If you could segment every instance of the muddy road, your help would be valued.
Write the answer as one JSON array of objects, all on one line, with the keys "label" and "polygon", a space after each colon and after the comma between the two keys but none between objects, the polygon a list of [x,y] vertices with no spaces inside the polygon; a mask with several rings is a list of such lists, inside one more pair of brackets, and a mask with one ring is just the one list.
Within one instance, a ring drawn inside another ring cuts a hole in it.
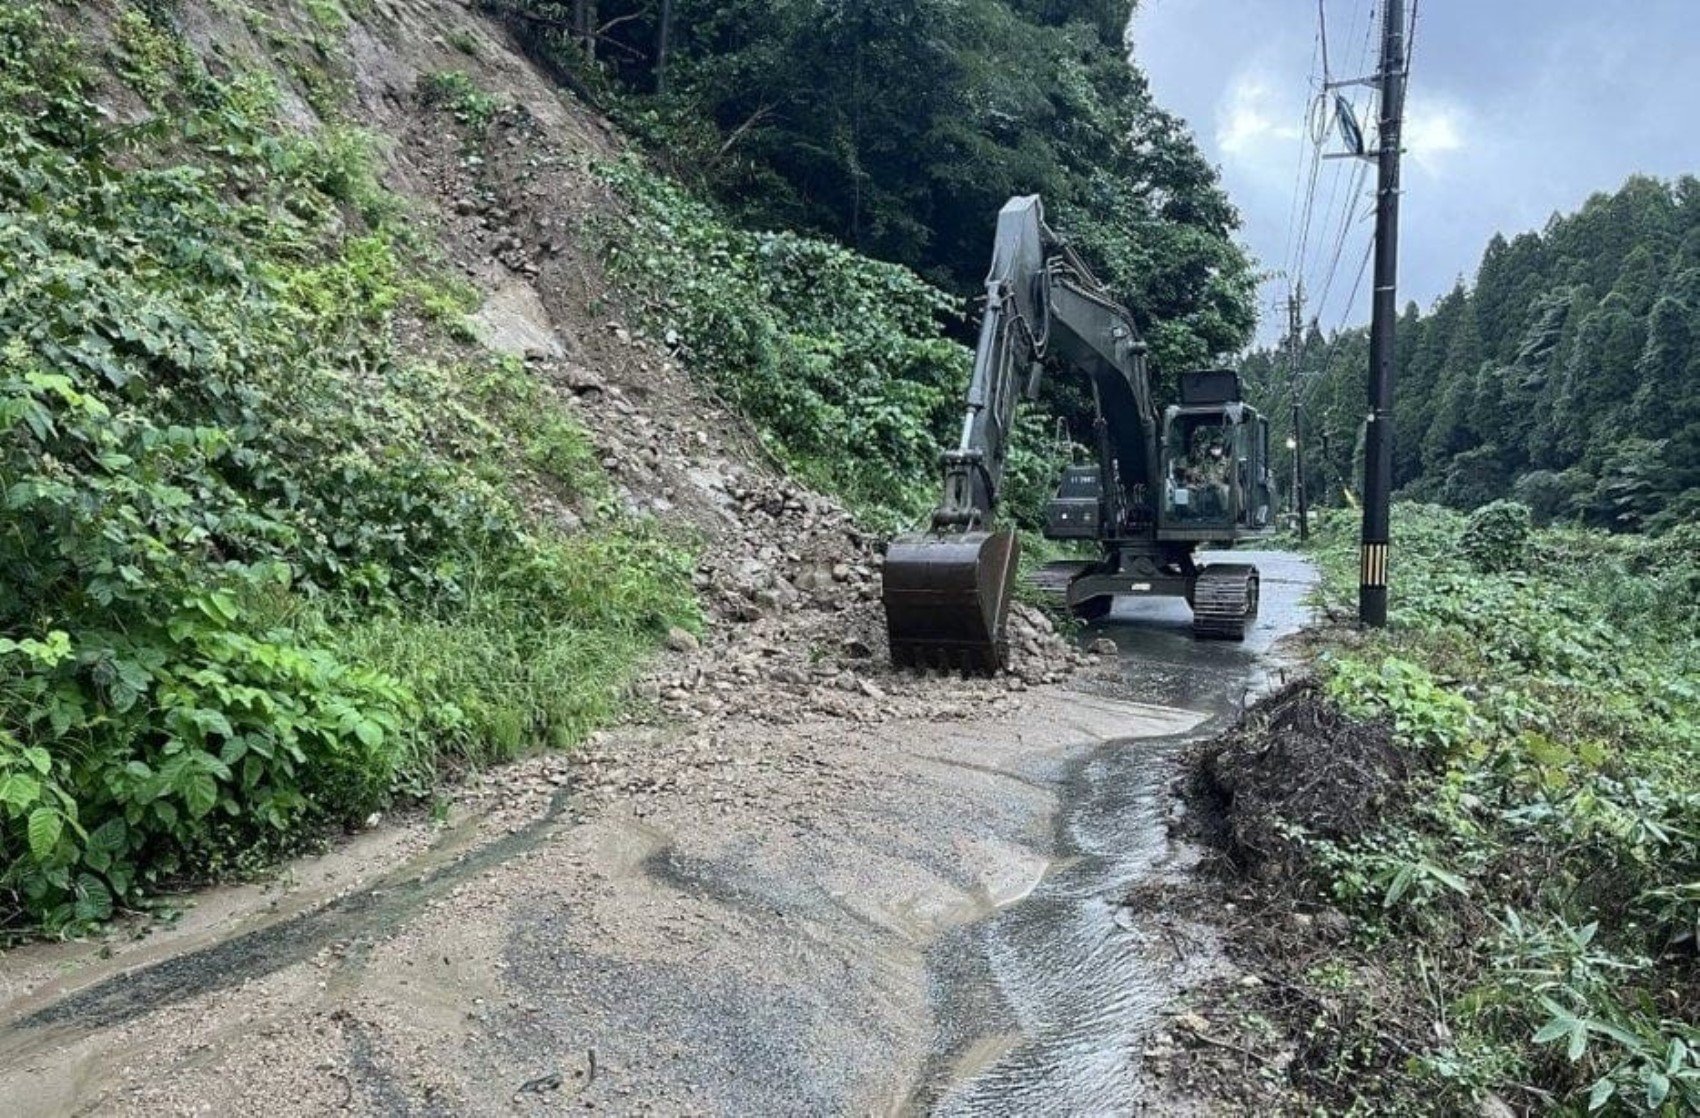
[{"label": "muddy road", "polygon": [[983,699],[984,688],[932,718],[927,700],[951,689],[937,680],[893,697],[875,721],[820,714],[777,725],[749,721],[693,743],[689,726],[633,730],[635,759],[715,752],[654,782],[656,795],[595,796],[594,769],[550,759],[489,778],[496,806],[439,827],[422,821],[377,830],[268,884],[209,892],[173,926],[93,944],[34,946],[0,959],[0,1094],[6,1114],[503,1114],[582,1110],[661,1114],[934,1113],[977,1115],[1138,1111],[1140,1050],[1169,998],[1219,965],[1207,932],[1128,895],[1188,871],[1190,850],[1170,839],[1176,752],[1233,713],[1281,667],[1277,641],[1305,624],[1310,570],[1288,555],[1263,554],[1264,615],[1245,646],[1193,643],[1179,603],[1128,603],[1084,639],[1112,638],[1122,655],[1094,674]]}]

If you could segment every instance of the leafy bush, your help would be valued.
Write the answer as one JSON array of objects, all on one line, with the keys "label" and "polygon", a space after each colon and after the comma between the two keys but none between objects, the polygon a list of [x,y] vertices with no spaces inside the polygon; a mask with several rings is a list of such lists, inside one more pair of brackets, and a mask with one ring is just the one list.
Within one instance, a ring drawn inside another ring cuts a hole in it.
[{"label": "leafy bush", "polygon": [[[843,496],[883,527],[905,526],[931,507],[938,495],[938,453],[959,435],[970,361],[968,351],[943,335],[943,322],[961,315],[960,304],[903,268],[870,260],[829,243],[785,233],[750,233],[727,224],[709,207],[632,161],[603,167],[603,174],[630,208],[632,225],[611,237],[606,252],[614,275],[647,296],[654,309],[652,326],[739,409],[754,420],[774,450],[811,483]],[[1045,423],[1035,414],[1024,414],[1006,471],[1015,515],[1035,515],[1038,495],[1054,483],[1056,462]]]},{"label": "leafy bush", "polygon": [[[1541,1109],[1676,1114],[1700,1109],[1700,987],[1693,978],[1700,914],[1700,800],[1691,778],[1700,754],[1700,566],[1691,536],[1668,540],[1578,531],[1531,531],[1524,508],[1501,501],[1469,518],[1422,505],[1396,506],[1393,628],[1326,659],[1330,691],[1349,711],[1392,719],[1399,739],[1425,761],[1410,801],[1416,806],[1348,847],[1313,842],[1316,869],[1329,893],[1353,912],[1416,1006],[1432,1004],[1429,971],[1444,970],[1451,995],[1440,1008],[1452,1032],[1409,1068],[1402,1103],[1453,1114],[1486,1089],[1544,1099]],[[1327,597],[1344,599],[1356,590],[1356,524],[1334,515],[1317,535]],[[1518,554],[1517,571],[1499,560]]]},{"label": "leafy bush", "polygon": [[1476,509],[1469,517],[1459,540],[1460,550],[1479,571],[1490,573],[1519,569],[1523,565],[1524,555],[1532,528],[1532,518],[1528,507],[1515,501],[1499,500]]},{"label": "leafy bush", "polygon": [[431,773],[442,748],[474,760],[510,754],[531,740],[570,742],[609,707],[608,691],[668,624],[693,617],[687,579],[673,548],[604,519],[586,536],[563,539],[529,517],[513,494],[514,478],[593,505],[602,485],[582,434],[554,413],[521,369],[476,356],[457,364],[404,354],[393,324],[454,302],[413,258],[396,206],[374,180],[372,144],[344,124],[303,135],[276,124],[277,91],[265,77],[217,78],[148,6],[120,13],[114,67],[154,109],[146,125],[114,126],[94,102],[95,63],[29,4],[0,11],[0,338],[0,494],[6,521],[0,543],[0,898],[0,928],[31,922],[56,930],[99,919],[167,878],[215,871],[246,851],[279,849],[313,826],[356,818]]}]

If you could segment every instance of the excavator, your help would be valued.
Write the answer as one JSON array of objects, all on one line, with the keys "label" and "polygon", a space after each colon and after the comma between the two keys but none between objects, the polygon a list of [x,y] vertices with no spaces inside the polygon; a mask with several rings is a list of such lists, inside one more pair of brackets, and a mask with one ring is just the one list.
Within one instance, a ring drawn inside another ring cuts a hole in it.
[{"label": "excavator", "polygon": [[1120,595],[1183,597],[1191,607],[1195,637],[1242,640],[1258,612],[1259,573],[1251,564],[1198,561],[1199,548],[1223,549],[1271,533],[1274,501],[1266,419],[1242,400],[1238,375],[1225,369],[1183,372],[1177,401],[1158,411],[1145,344],[1130,311],[1117,303],[1080,258],[1045,222],[1039,196],[1011,198],[1000,213],[959,445],[942,455],[943,495],[927,530],[891,540],[882,567],[882,596],[894,665],[994,673],[1008,662],[1007,615],[1020,551],[1015,533],[996,522],[1019,396],[1035,399],[1046,374],[1084,378],[1096,404],[1089,463],[1066,467],[1044,515],[1044,537],[1096,546],[1097,557],[1047,564],[1033,576],[1040,589],[1058,596],[1077,617],[1102,618]]}]

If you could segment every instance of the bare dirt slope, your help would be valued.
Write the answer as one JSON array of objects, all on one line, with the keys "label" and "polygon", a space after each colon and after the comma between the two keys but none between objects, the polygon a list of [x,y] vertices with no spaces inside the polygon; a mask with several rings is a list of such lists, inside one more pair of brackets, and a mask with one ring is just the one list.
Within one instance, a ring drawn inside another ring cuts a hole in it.
[{"label": "bare dirt slope", "polygon": [[[591,431],[622,502],[693,533],[703,551],[697,578],[711,621],[702,640],[681,633],[638,689],[630,722],[597,736],[576,758],[541,757],[477,778],[457,792],[448,823],[389,822],[330,855],[293,866],[273,884],[209,891],[176,927],[118,930],[104,943],[15,950],[0,965],[0,1094],[6,1113],[435,1114],[539,1112],[571,1106],[634,1113],[838,1113],[949,1105],[954,1084],[1018,1074],[1025,1058],[1088,1069],[1072,1082],[1085,1098],[1116,1098],[1138,1053],[1121,1034],[1044,1031],[1078,1017],[1077,995],[1134,965],[1141,997],[1155,1004],[1186,966],[1150,926],[1134,938],[1163,946],[1164,966],[1113,950],[1103,972],[1114,883],[1059,871],[1102,866],[1114,842],[1084,839],[1077,802],[1139,822],[1140,866],[1167,865],[1165,759],[1258,665],[1253,653],[1216,665],[1210,700],[1151,675],[1134,691],[1120,661],[1077,653],[1039,615],[1017,612],[1016,671],[996,680],[927,679],[888,671],[876,606],[876,543],[838,505],[776,473],[739,422],[648,337],[601,274],[589,227],[619,214],[588,165],[615,152],[618,139],[515,51],[500,29],[455,0],[371,0],[346,33],[345,76],[358,120],[390,138],[388,180],[487,302],[478,316],[488,344],[519,354]],[[1084,969],[1029,1006],[1000,984],[1021,974],[995,921],[1018,910],[1080,915]],[[475,149],[416,95],[421,75],[456,69],[511,99]],[[184,20],[205,49],[265,66],[269,55],[230,3],[183,4]],[[1091,789],[1124,773],[1139,783],[1127,802]],[[1017,904],[1035,888],[1069,895],[1037,911]],[[545,513],[570,521],[578,512],[538,497]]]}]

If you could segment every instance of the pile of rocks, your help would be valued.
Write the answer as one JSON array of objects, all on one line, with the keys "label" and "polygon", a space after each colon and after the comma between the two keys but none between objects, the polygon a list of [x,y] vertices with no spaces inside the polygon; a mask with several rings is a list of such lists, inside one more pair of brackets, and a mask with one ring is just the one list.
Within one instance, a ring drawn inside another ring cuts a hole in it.
[{"label": "pile of rocks", "polygon": [[[771,802],[788,774],[796,788],[819,789],[860,777],[832,748],[815,745],[830,721],[852,736],[859,726],[906,720],[930,723],[979,717],[1022,703],[1027,688],[1061,682],[1104,660],[1076,649],[1041,612],[1017,604],[1011,613],[1011,665],[998,677],[966,679],[891,669],[880,602],[881,543],[841,505],[776,470],[745,422],[679,364],[674,339],[652,337],[606,312],[621,301],[604,287],[566,199],[581,197],[586,186],[571,161],[541,143],[511,143],[533,125],[524,113],[504,112],[474,151],[454,137],[421,137],[422,149],[435,152],[426,175],[441,197],[445,239],[469,272],[498,290],[509,346],[588,433],[619,507],[685,533],[701,546],[694,583],[705,612],[702,634],[676,630],[649,672],[633,684],[629,724],[593,739],[572,763],[573,804],[611,797],[642,803],[687,792],[716,803]],[[473,790],[472,797],[505,802],[503,819],[536,817],[567,777],[553,760],[514,765]],[[595,513],[572,494],[533,494],[538,509],[569,529]]]}]

